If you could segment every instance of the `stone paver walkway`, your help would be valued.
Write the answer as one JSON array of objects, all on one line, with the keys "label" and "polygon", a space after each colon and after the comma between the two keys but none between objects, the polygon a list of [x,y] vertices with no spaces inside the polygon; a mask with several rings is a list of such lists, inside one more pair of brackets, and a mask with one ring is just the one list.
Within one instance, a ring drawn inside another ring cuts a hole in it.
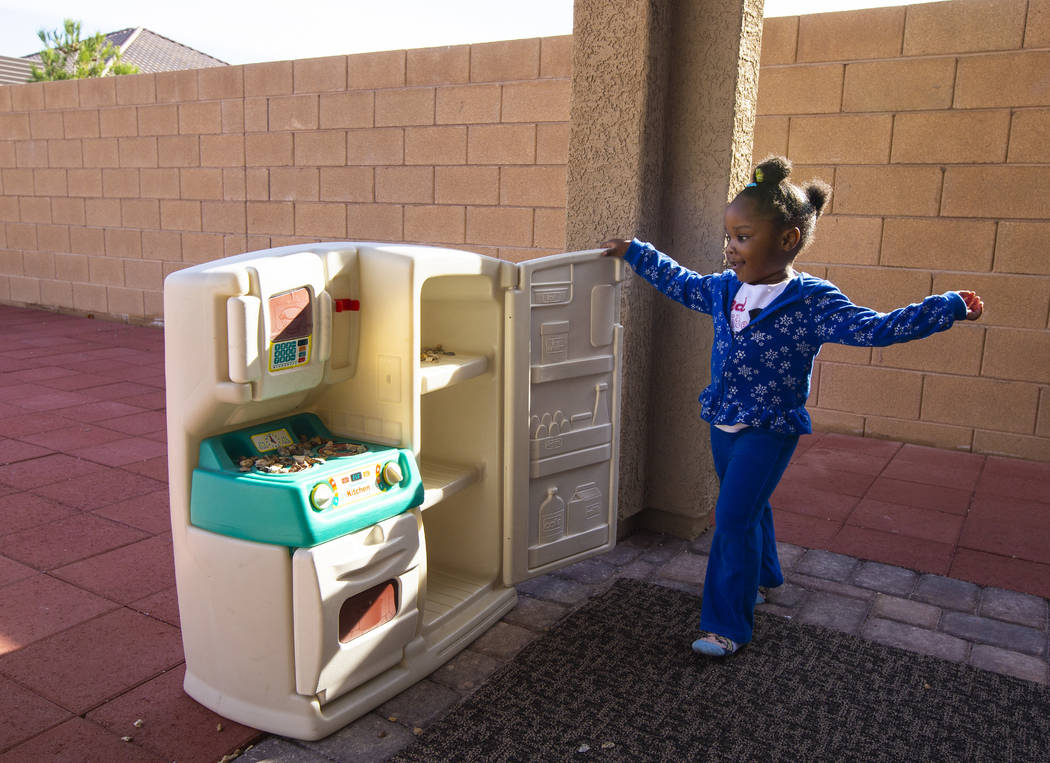
[{"label": "stone paver walkway", "polygon": [[[778,547],[786,581],[758,610],[845,632],[861,638],[1046,685],[1050,679],[1047,599],[829,552],[781,543]],[[337,733],[313,743],[269,736],[237,757],[238,762],[325,763],[350,760],[361,763],[386,761],[413,741],[414,735],[444,715],[520,651],[565,616],[611,586],[620,577],[636,578],[700,595],[711,537],[710,530],[691,543],[668,536],[641,533],[626,538],[607,554],[519,585],[519,605],[473,644],[432,675]]]}]

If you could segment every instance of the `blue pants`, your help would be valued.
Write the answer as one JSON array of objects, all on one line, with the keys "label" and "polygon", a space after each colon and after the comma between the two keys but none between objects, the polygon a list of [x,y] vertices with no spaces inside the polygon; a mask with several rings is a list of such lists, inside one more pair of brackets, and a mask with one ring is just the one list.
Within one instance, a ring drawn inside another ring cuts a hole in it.
[{"label": "blue pants", "polygon": [[784,435],[761,429],[747,428],[735,433],[729,433],[711,426],[712,455],[721,486],[715,512],[715,527],[704,586],[700,625],[701,629],[727,637],[739,643],[748,643],[752,638],[754,605],[759,586],[774,587],[783,583],[776,547],[770,498],[786,468],[798,442],[797,435]]}]

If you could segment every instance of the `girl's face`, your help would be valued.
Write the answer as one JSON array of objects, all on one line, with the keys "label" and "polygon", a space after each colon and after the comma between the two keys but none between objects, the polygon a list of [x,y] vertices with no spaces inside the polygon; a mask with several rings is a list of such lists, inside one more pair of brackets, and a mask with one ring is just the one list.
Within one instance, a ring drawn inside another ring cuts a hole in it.
[{"label": "girl's face", "polygon": [[726,246],[725,253],[729,265],[735,272],[740,281],[752,284],[776,283],[794,275],[791,266],[800,234],[796,227],[781,231],[770,219],[757,215],[755,201],[747,196],[738,196],[728,206],[725,213]]}]

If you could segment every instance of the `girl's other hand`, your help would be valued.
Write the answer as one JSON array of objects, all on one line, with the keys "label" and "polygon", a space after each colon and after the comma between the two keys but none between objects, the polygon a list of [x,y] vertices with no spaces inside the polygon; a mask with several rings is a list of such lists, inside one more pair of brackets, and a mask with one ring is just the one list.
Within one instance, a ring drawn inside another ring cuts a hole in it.
[{"label": "girl's other hand", "polygon": [[612,256],[623,257],[630,245],[631,241],[618,238],[606,240],[600,245],[605,251],[601,252],[603,256]]},{"label": "girl's other hand", "polygon": [[967,308],[966,320],[976,320],[980,318],[983,312],[984,305],[980,297],[974,291],[960,291],[958,292],[966,304]]}]

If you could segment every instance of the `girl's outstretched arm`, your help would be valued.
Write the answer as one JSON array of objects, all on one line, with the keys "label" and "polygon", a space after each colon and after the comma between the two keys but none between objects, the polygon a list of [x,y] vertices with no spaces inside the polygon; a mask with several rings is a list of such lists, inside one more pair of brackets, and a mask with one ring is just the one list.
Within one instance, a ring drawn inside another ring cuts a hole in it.
[{"label": "girl's outstretched arm", "polygon": [[920,302],[885,313],[853,304],[848,297],[830,283],[822,294],[813,296],[815,332],[822,341],[857,346],[880,347],[920,339],[950,328],[955,322],[969,317],[971,309],[962,294],[954,291],[927,297]]}]

